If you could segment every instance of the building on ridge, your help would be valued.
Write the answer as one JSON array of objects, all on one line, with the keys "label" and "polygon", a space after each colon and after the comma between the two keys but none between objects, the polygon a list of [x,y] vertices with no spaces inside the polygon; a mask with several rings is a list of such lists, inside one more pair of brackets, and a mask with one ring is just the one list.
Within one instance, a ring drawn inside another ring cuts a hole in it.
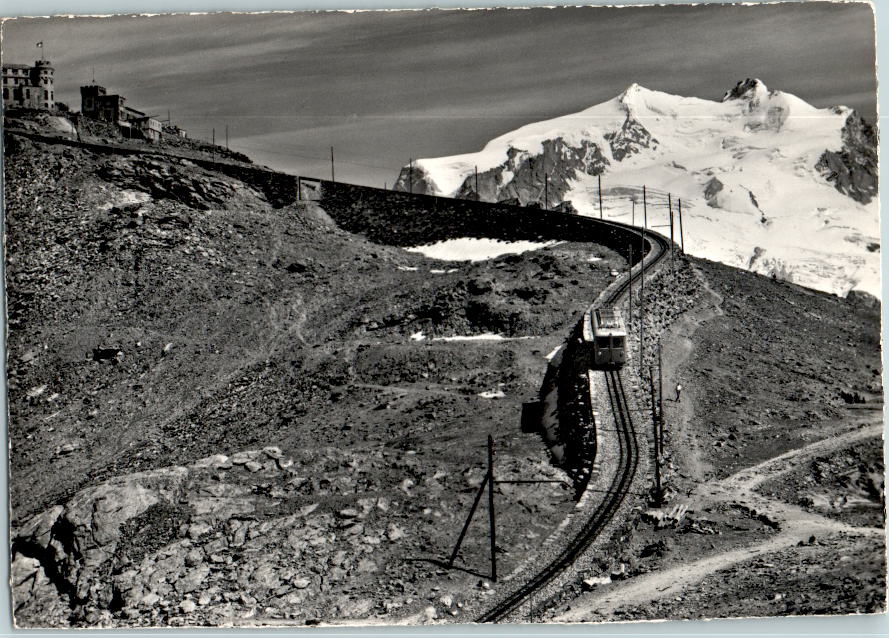
[{"label": "building on ridge", "polygon": [[118,94],[108,95],[105,87],[94,84],[80,87],[81,97],[81,112],[83,116],[117,125],[125,137],[141,137],[152,142],[159,142],[162,132],[162,126],[160,121],[136,109],[126,106],[126,98]]},{"label": "building on ridge", "polygon": [[43,110],[55,110],[54,89],[54,69],[49,61],[45,60],[35,61],[34,66],[10,63],[2,63],[2,82],[3,104],[6,109],[25,108]]}]

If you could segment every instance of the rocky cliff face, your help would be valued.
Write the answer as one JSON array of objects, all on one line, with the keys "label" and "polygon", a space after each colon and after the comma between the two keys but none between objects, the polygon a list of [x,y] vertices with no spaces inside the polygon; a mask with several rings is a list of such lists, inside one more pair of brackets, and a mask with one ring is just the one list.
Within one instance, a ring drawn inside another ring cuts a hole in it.
[{"label": "rocky cliff face", "polygon": [[819,172],[840,192],[859,202],[868,203],[878,194],[878,164],[877,153],[878,137],[875,128],[854,112],[848,117],[842,131],[843,147],[838,151],[825,151],[816,165]]},{"label": "rocky cliff face", "polygon": [[[551,208],[563,201],[563,197],[570,187],[569,182],[580,174],[600,175],[609,163],[600,145],[586,139],[577,146],[572,146],[561,137],[543,141],[541,153],[531,153],[510,147],[505,162],[482,172],[470,174],[464,179],[455,196],[459,198],[493,202],[508,202],[526,206]],[[618,148],[624,153],[638,152],[632,145],[645,142],[645,134],[638,131],[642,127],[629,124],[626,131],[622,130],[609,140],[613,148]],[[429,173],[420,167],[413,166],[413,193],[426,194],[439,194],[437,186]],[[395,190],[408,192],[411,182],[411,167],[404,167],[395,185]],[[642,142],[634,142],[636,135]]]}]

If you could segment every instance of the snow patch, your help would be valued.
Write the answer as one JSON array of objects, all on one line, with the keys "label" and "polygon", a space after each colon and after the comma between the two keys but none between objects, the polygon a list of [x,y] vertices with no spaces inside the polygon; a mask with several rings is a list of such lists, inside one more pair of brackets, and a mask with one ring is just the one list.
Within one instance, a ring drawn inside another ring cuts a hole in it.
[{"label": "snow patch", "polygon": [[502,241],[493,239],[464,237],[456,239],[445,240],[426,245],[417,246],[405,249],[409,252],[419,253],[429,258],[446,261],[469,261],[474,262],[487,260],[508,254],[518,254],[550,247],[565,242],[553,241],[542,242],[522,241]]},{"label": "snow patch", "polygon": [[410,339],[414,341],[422,341],[426,339],[425,335],[421,330],[417,332],[410,335]]},{"label": "snow patch", "polygon": [[444,341],[448,342],[455,341],[501,341],[506,340],[509,338],[493,333],[484,333],[477,335],[454,336],[444,337],[439,337],[433,338],[433,341]]},{"label": "snow patch", "polygon": [[502,389],[503,383],[498,383],[498,386],[496,390],[490,390],[479,393],[478,396],[482,398],[491,399],[498,399],[503,398],[506,396]]}]

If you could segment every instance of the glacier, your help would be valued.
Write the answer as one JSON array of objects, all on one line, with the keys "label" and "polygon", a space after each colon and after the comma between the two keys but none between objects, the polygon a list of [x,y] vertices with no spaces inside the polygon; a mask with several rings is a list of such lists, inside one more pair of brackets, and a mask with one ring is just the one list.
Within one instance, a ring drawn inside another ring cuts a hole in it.
[{"label": "glacier", "polygon": [[[599,217],[603,218],[643,226],[643,184],[648,226],[669,235],[669,201],[676,213],[682,207],[682,239],[687,253],[841,296],[858,289],[880,299],[879,204],[877,195],[876,132],[848,107],[818,108],[791,94],[770,89],[759,79],[746,79],[715,100],[678,96],[632,84],[617,97],[574,114],[529,124],[489,141],[481,151],[448,157],[420,159],[401,169],[395,190],[549,208],[568,202],[578,214]],[[674,217],[674,237],[680,241],[679,219]]]}]

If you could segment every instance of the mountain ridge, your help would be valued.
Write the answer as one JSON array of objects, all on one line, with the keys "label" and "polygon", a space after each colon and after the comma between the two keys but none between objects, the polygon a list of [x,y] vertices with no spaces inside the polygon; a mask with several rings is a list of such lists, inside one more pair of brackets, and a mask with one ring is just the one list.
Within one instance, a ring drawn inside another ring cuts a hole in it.
[{"label": "mountain ridge", "polygon": [[[547,208],[564,207],[599,216],[599,179],[602,183],[603,215],[633,224],[633,208],[642,204],[642,184],[682,199],[687,233],[686,249],[692,254],[837,294],[860,290],[880,296],[876,130],[849,107],[818,108],[790,93],[770,89],[759,78],[746,78],[724,93],[720,101],[674,95],[632,84],[614,98],[572,114],[532,123],[490,140],[480,151],[447,157],[420,159],[401,169],[394,190]],[[655,197],[657,225],[667,224],[666,203]]]}]

